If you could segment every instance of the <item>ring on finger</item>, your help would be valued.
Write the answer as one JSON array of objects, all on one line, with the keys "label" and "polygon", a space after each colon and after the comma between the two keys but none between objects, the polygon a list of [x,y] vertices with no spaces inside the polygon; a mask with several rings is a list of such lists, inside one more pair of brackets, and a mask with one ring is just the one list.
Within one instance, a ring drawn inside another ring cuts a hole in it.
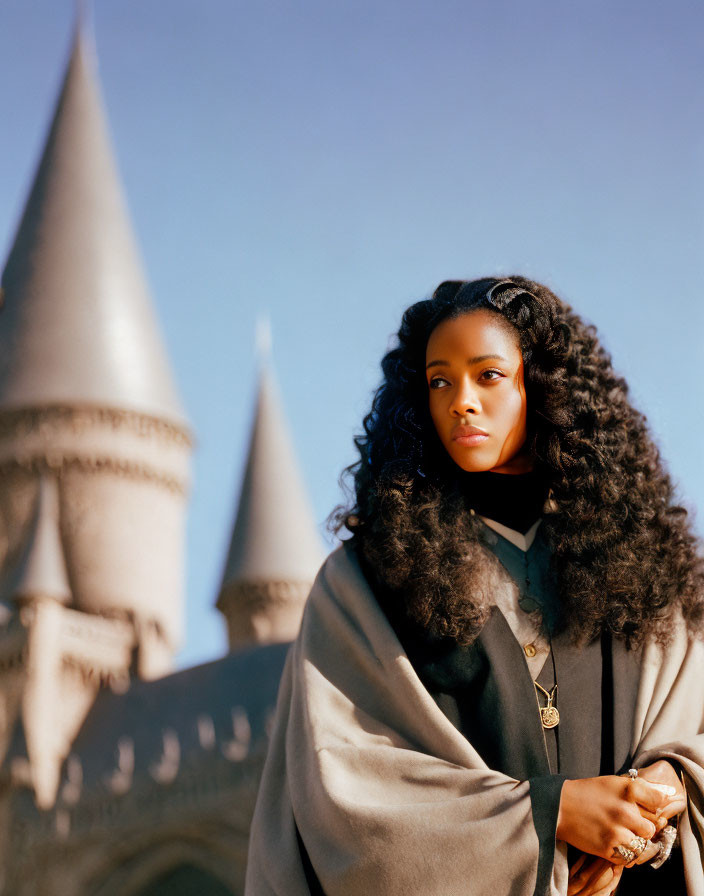
[{"label": "ring on finger", "polygon": [[677,834],[677,829],[673,826],[668,825],[663,830],[656,841],[659,847],[659,852],[651,862],[651,867],[657,869],[668,859],[672,850]]},{"label": "ring on finger", "polygon": [[628,843],[628,849],[635,853],[636,857],[640,856],[645,849],[647,845],[648,841],[642,837],[636,836]]},{"label": "ring on finger", "polygon": [[623,859],[627,865],[629,864],[637,858],[637,854],[627,846],[622,844],[615,847],[613,851],[613,857],[619,857]]}]

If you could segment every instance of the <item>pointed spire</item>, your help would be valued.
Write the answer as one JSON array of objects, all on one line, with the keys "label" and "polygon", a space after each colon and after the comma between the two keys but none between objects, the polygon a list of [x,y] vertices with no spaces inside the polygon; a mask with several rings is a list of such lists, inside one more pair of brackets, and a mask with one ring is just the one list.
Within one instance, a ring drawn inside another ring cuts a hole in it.
[{"label": "pointed spire", "polygon": [[3,274],[4,304],[0,313],[0,410],[56,404],[86,404],[124,408],[179,422],[184,419],[149,299],[111,149],[91,51],[83,23],[86,14],[79,10],[74,44],[52,124],[34,183]]},{"label": "pointed spire", "polygon": [[257,321],[255,333],[255,352],[257,363],[257,368],[260,373],[270,365],[272,352],[272,341],[271,322],[268,315],[261,315]]},{"label": "pointed spire", "polygon": [[265,365],[261,372],[254,422],[240,499],[221,589],[241,583],[294,582],[312,582],[322,560],[323,552],[294,452],[277,389],[270,367]]},{"label": "pointed spire", "polygon": [[[217,606],[226,619],[230,649],[236,650],[255,644],[292,641],[299,628],[305,601],[323,556],[322,549],[295,457],[275,383],[269,365],[264,365],[261,370],[258,396],[248,456],[239,504]],[[260,361],[262,351],[260,327]]]},{"label": "pointed spire", "polygon": [[4,590],[3,597],[7,600],[34,598],[50,598],[62,603],[69,603],[71,594],[61,542],[60,531],[58,486],[54,476],[43,476],[40,483],[33,523],[25,548]]},{"label": "pointed spire", "polygon": [[87,27],[87,23],[92,16],[92,5],[86,0],[76,0],[75,5],[75,11],[76,31],[83,30]]}]

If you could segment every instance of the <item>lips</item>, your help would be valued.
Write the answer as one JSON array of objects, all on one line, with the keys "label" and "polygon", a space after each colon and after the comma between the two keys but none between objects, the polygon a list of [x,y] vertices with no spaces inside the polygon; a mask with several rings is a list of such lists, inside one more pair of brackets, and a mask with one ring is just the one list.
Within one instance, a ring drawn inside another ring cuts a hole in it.
[{"label": "lips", "polygon": [[462,446],[470,447],[478,445],[482,443],[488,439],[488,433],[477,427],[469,425],[464,425],[460,424],[454,428],[451,435],[452,441]]}]

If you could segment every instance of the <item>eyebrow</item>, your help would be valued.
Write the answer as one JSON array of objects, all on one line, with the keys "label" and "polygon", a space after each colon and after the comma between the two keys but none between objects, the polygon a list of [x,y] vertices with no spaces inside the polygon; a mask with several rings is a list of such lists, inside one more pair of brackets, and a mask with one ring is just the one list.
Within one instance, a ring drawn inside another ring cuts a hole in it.
[{"label": "eyebrow", "polygon": [[[467,364],[472,365],[488,360],[500,360],[508,363],[508,359],[502,356],[495,354],[486,354],[484,355],[477,356],[468,359]],[[433,360],[426,365],[426,370],[438,366],[450,366],[448,361],[442,360]]]}]

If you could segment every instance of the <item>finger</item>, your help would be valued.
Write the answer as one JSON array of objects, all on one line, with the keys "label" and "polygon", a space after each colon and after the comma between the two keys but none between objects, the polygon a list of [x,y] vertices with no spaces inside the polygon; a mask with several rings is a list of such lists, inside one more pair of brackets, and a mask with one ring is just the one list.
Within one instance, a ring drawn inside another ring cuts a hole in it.
[{"label": "finger", "polygon": [[573,867],[570,874],[568,889],[568,896],[578,896],[584,888],[592,873],[596,863],[600,863],[606,861],[596,857],[583,854]]},{"label": "finger", "polygon": [[648,840],[652,839],[657,832],[657,824],[644,817],[636,810],[627,814],[623,819],[624,823],[632,833],[624,840],[619,842],[626,844],[636,836]]},{"label": "finger", "polygon": [[[609,860],[615,867],[625,867],[627,863],[627,859],[625,858],[614,848]],[[626,846],[629,840],[624,840],[622,845]]]},{"label": "finger", "polygon": [[572,867],[571,870],[572,873],[577,873],[584,865],[588,858],[588,856],[586,853],[582,853]]},{"label": "finger", "polygon": [[595,869],[589,879],[589,886],[593,889],[599,889],[604,887],[613,881],[614,867],[611,863],[604,862],[600,867]]},{"label": "finger", "polygon": [[594,891],[590,893],[585,893],[584,896],[610,896],[615,892],[618,882],[614,883],[612,879],[605,887]]},{"label": "finger", "polygon": [[683,785],[678,774],[670,763],[665,760],[660,760],[652,765],[640,770],[638,777],[656,785],[673,787],[678,791],[682,789]]},{"label": "finger", "polygon": [[572,892],[568,890],[569,896],[591,896],[613,882],[614,868],[608,861],[601,859],[595,859],[593,863],[589,863],[588,867],[582,873],[575,882],[576,885]]},{"label": "finger", "polygon": [[673,817],[674,815],[678,815],[686,809],[686,798],[679,798],[669,803],[660,810],[660,817],[666,819]]},{"label": "finger", "polygon": [[582,853],[573,865],[569,868],[569,875],[570,879],[578,874],[578,873],[583,866],[587,858],[587,854]]},{"label": "finger", "polygon": [[[648,836],[634,833],[634,828],[629,829],[621,828],[616,828],[616,836],[612,843],[613,851],[608,860],[615,865],[627,867],[634,863],[642,851],[642,848],[639,852],[639,846],[644,848],[647,841],[651,840],[655,833],[654,826],[648,822],[646,822],[650,827],[652,834]],[[622,848],[627,852],[625,856],[618,850]],[[637,843],[637,838],[646,843]]]},{"label": "finger", "polygon": [[660,849],[659,844],[649,841],[645,849],[636,860],[635,864],[640,865],[644,864],[654,858],[659,853]]},{"label": "finger", "polygon": [[596,893],[590,895],[592,896],[611,896],[615,893],[617,888],[620,881],[621,872],[619,871],[618,877],[610,882],[606,887]]},{"label": "finger", "polygon": [[581,896],[584,886],[584,877],[580,877],[576,879],[570,879],[570,882],[568,883],[567,896]]},{"label": "finger", "polygon": [[570,877],[568,884],[567,896],[580,896],[585,884],[585,882],[588,876],[588,872],[583,868],[581,872],[575,875]]},{"label": "finger", "polygon": [[567,896],[578,896],[582,888],[581,880],[570,879],[569,884],[568,882]]},{"label": "finger", "polygon": [[593,896],[611,896],[616,890],[623,874],[623,867],[614,867],[612,880],[604,887],[601,893],[593,894]]},{"label": "finger", "polygon": [[644,818],[653,823],[657,828],[661,825],[663,821],[662,814],[662,810],[658,810],[660,814],[657,814],[638,806],[638,810],[642,818]]},{"label": "finger", "polygon": [[651,811],[656,812],[676,795],[674,788],[668,788],[668,793],[664,793],[660,788],[640,778],[635,779],[629,779],[625,785],[628,799]]},{"label": "finger", "polygon": [[646,819],[654,824],[656,829],[656,834],[660,832],[669,822],[669,818],[680,813],[678,812],[679,806],[675,804],[671,804],[672,808],[671,815],[669,806],[659,812],[661,814],[657,815],[646,810],[640,809],[641,817]]},{"label": "finger", "polygon": [[593,879],[587,883],[583,889],[579,892],[578,896],[609,896],[615,889],[621,874],[621,869],[616,869],[613,865],[604,869],[599,877]]},{"label": "finger", "polygon": [[580,882],[570,878],[567,891],[567,896],[578,896],[579,891],[582,887]]},{"label": "finger", "polygon": [[677,785],[667,784],[657,781],[648,781],[648,779],[644,779],[653,787],[659,790],[667,796],[672,796],[683,793],[684,787],[677,781]]}]

